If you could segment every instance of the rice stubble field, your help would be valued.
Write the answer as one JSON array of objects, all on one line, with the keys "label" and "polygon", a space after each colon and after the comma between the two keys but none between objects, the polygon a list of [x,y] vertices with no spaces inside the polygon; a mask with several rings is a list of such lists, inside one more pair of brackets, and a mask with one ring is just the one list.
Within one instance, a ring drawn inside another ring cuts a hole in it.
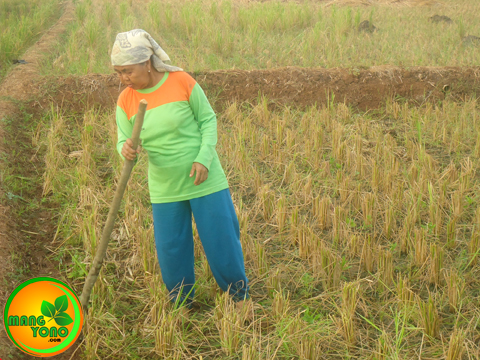
[{"label": "rice stubble field", "polygon": [[[479,359],[479,295],[480,211],[477,168],[480,155],[479,105],[476,96],[479,48],[461,43],[462,38],[474,32],[477,4],[470,0],[413,7],[411,1],[399,6],[382,2],[370,6],[341,2],[185,2],[165,3],[137,1],[76,1],[75,16],[54,47],[38,61],[42,78],[28,85],[37,98],[15,102],[17,110],[3,120],[4,138],[2,201],[19,230],[26,213],[43,211],[49,225],[29,240],[43,248],[58,277],[64,279],[80,293],[96,247],[123,163],[116,151],[115,96],[120,90],[112,77],[91,74],[110,74],[109,53],[115,33],[140,26],[159,39],[174,63],[192,73],[204,88],[218,115],[218,152],[229,181],[241,230],[241,238],[253,302],[253,319],[247,322],[228,297],[217,288],[197,234],[194,230],[197,283],[195,309],[189,313],[169,307],[156,256],[146,176],[148,158],[142,153],[128,185],[103,268],[94,289],[80,347],[71,357],[86,359],[339,359],[350,358],[383,359]],[[445,66],[468,76],[456,82],[436,81],[431,93],[397,88],[387,74],[412,74],[417,66],[428,66],[417,73],[429,75],[410,84],[427,83],[434,73],[449,74]],[[42,269],[28,269],[25,263],[33,256],[18,244],[10,261],[23,271],[5,275],[5,287],[41,273]],[[385,88],[385,99],[368,102],[361,88],[369,77]],[[439,12],[455,19],[453,24],[435,24],[428,19]],[[366,18],[379,29],[365,34],[355,29]],[[335,73],[343,81],[341,91],[325,79]],[[375,80],[375,65],[387,69]],[[28,164],[35,164],[37,170],[25,176]],[[241,92],[242,81],[254,90]],[[14,164],[23,153],[26,162]],[[12,348],[9,355],[20,356]],[[312,40],[317,30],[318,42]]]}]

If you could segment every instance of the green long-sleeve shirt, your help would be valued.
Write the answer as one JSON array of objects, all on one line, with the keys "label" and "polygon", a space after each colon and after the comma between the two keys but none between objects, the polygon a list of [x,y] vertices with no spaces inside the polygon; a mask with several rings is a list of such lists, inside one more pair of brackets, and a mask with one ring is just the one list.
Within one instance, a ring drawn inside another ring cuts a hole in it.
[{"label": "green long-sleeve shirt", "polygon": [[[127,88],[120,94],[117,104],[116,119],[118,134],[117,150],[122,158],[121,151],[126,139],[131,137],[136,114],[141,99],[146,99],[148,104],[140,137],[143,149],[147,151],[149,160],[148,173],[148,182],[151,203],[162,203],[187,200],[207,195],[228,188],[228,183],[215,149],[217,141],[217,129],[216,116],[199,84],[187,72],[167,72],[160,82],[153,88],[138,90]],[[196,173],[193,177],[189,177],[193,162],[202,163],[208,170],[208,179],[199,185],[194,185]]]}]

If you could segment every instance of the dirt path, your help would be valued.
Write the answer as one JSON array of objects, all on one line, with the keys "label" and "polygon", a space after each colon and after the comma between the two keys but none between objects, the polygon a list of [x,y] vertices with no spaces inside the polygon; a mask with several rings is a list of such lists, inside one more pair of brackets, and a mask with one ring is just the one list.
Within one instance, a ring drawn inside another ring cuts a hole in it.
[{"label": "dirt path", "polygon": [[[30,269],[27,278],[45,275],[57,277],[56,267],[45,259],[46,251],[44,247],[46,238],[31,238],[35,243],[32,250],[26,251],[22,237],[22,235],[18,230],[18,224],[11,218],[10,209],[7,204],[0,204],[0,302],[1,306],[0,319],[0,359],[20,359],[33,358],[20,351],[10,342],[5,333],[3,323],[3,307],[9,294],[17,284],[10,276],[16,268],[24,265],[17,262],[27,262]],[[10,71],[0,85],[0,118],[13,118],[19,115],[18,102],[25,101],[36,96],[34,83],[38,82],[39,59],[54,47],[58,38],[66,29],[66,25],[74,19],[74,6],[70,0],[63,3],[63,14],[59,19],[22,57],[28,64],[18,65]],[[29,218],[37,218],[31,227],[51,227],[51,221],[43,216],[48,216],[47,212],[38,211]],[[74,353],[75,345],[64,353],[51,358],[58,359],[74,359],[78,357],[78,352]],[[0,139],[9,138],[0,123]],[[2,148],[4,142],[0,141],[0,153],[10,153],[12,149]],[[12,259],[12,253],[17,254],[14,261]],[[2,169],[6,166],[0,162],[0,168]]]}]

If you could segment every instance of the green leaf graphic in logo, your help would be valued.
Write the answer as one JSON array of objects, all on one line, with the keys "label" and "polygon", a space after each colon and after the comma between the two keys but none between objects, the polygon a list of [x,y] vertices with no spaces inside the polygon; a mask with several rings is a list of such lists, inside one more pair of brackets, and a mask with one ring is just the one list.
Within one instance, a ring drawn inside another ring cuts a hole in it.
[{"label": "green leaf graphic in logo", "polygon": [[68,299],[66,295],[63,295],[58,297],[55,301],[55,306],[47,301],[43,300],[41,307],[41,311],[44,316],[52,318],[48,321],[54,320],[60,326],[66,326],[74,322],[70,315],[64,312],[68,307]]},{"label": "green leaf graphic in logo", "polygon": [[47,301],[44,300],[42,303],[41,308],[41,312],[44,316],[49,317],[54,317],[54,316],[56,312],[55,306]]},{"label": "green leaf graphic in logo", "polygon": [[73,321],[73,320],[70,316],[70,315],[64,312],[61,312],[55,316],[55,322],[60,326],[66,326],[72,323]]},{"label": "green leaf graphic in logo", "polygon": [[55,307],[56,311],[60,312],[64,312],[68,307],[68,300],[66,295],[61,295],[63,296],[59,296],[55,301]]}]

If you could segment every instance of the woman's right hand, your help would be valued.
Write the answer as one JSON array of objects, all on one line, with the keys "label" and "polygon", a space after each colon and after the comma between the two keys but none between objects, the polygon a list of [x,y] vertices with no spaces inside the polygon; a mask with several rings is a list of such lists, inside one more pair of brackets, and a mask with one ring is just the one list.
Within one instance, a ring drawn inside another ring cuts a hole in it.
[{"label": "woman's right hand", "polygon": [[124,144],[122,149],[121,153],[126,159],[130,160],[134,160],[136,157],[136,153],[140,153],[141,149],[141,147],[139,144],[136,151],[133,149],[133,142],[129,137]]}]

